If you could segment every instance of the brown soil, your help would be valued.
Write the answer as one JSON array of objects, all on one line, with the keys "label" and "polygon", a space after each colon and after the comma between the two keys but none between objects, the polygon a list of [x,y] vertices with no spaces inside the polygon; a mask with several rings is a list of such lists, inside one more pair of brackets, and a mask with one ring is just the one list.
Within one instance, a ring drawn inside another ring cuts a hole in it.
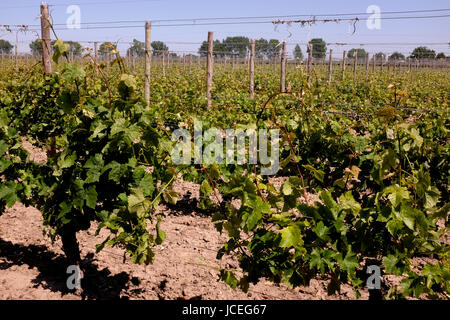
[{"label": "brown soil", "polygon": [[[66,263],[59,239],[52,243],[49,237],[43,234],[42,225],[42,217],[39,211],[33,208],[27,208],[21,204],[17,204],[0,216],[0,299],[110,299],[114,298],[137,299],[354,299],[354,294],[349,286],[342,286],[341,295],[327,296],[327,280],[312,280],[310,286],[293,289],[284,284],[274,284],[263,280],[249,289],[248,293],[233,289],[218,279],[218,267],[235,267],[237,263],[227,256],[221,260],[216,259],[217,251],[226,240],[225,235],[220,235],[215,229],[210,218],[184,208],[160,206],[157,212],[165,216],[161,226],[168,236],[163,244],[157,247],[154,265],[145,266],[137,265],[128,260],[124,260],[123,249],[107,247],[99,253],[95,255],[95,245],[101,242],[109,233],[105,230],[95,237],[96,225],[92,225],[89,230],[78,233],[85,272],[83,283],[84,293],[69,293],[66,288]],[[363,292],[362,299],[368,299],[368,292]],[[185,190],[193,187],[188,183]]]},{"label": "brown soil", "polygon": [[[127,259],[120,248],[107,247],[95,255],[95,246],[103,241],[109,233],[103,229],[98,236],[94,236],[97,225],[93,224],[90,229],[77,234],[85,271],[82,282],[83,290],[75,293],[67,291],[66,282],[68,276],[66,273],[67,263],[63,254],[60,239],[52,243],[49,237],[43,234],[41,213],[36,209],[19,204],[7,209],[0,217],[0,299],[112,299],[116,298],[131,299],[303,299],[355,299],[351,286],[343,285],[339,295],[327,296],[327,280],[312,280],[309,287],[300,287],[293,289],[284,284],[274,284],[263,279],[256,285],[251,285],[247,293],[233,289],[218,279],[219,268],[237,267],[237,262],[228,256],[217,261],[216,254],[226,240],[226,236],[218,233],[209,217],[197,211],[193,199],[199,198],[199,185],[178,180],[173,189],[179,193],[181,201],[175,206],[160,205],[156,213],[165,216],[161,225],[167,236],[163,244],[156,247],[155,263],[148,266],[136,265]],[[30,150],[35,161],[46,161],[46,154],[39,150]],[[272,181],[277,188],[282,184],[282,179],[276,179]],[[364,290],[360,299],[368,299],[368,291]],[[386,282],[398,282],[398,279],[385,278]],[[33,148],[25,141],[29,149]]]}]

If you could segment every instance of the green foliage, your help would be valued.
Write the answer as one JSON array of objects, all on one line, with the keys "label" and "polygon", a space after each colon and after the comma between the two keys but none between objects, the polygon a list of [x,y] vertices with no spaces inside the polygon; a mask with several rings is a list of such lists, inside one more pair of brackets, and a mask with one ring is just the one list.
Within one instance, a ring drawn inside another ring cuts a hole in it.
[{"label": "green foliage", "polygon": [[[200,186],[199,208],[212,215],[216,228],[229,237],[217,256],[232,255],[239,263],[238,269],[222,269],[220,278],[234,288],[245,290],[262,278],[295,286],[306,285],[314,278],[329,278],[329,294],[337,292],[342,284],[351,284],[356,291],[364,288],[364,270],[370,260],[380,266],[383,274],[401,276],[403,281],[391,289],[385,298],[412,296],[440,297],[449,291],[449,246],[440,240],[448,230],[449,194],[449,121],[447,113],[437,113],[433,109],[445,109],[448,98],[448,74],[437,70],[416,72],[413,79],[410,73],[376,74],[362,81],[342,80],[327,86],[324,70],[317,68],[314,83],[309,89],[302,71],[287,75],[293,91],[301,93],[300,97],[281,95],[271,100],[263,111],[259,105],[279,90],[279,79],[271,67],[262,66],[255,77],[256,101],[250,101],[245,85],[248,76],[247,67],[216,67],[211,109],[204,109],[204,71],[198,68],[186,73],[176,64],[156,81],[152,81],[150,107],[142,101],[143,78],[130,76],[113,63],[105,78],[95,76],[95,69],[87,62],[82,65],[72,64],[59,57],[54,75],[44,77],[39,68],[32,69],[27,77],[22,77],[11,68],[0,75],[0,211],[18,201],[35,206],[42,212],[46,229],[51,237],[87,228],[94,220],[111,233],[96,248],[112,245],[122,247],[136,263],[150,263],[154,258],[152,247],[161,243],[166,237],[158,217],[150,230],[148,222],[155,218],[154,209],[163,201],[173,204],[179,200],[171,185],[178,174]],[[228,128],[280,128],[280,176],[284,177],[279,189],[268,177],[259,175],[260,166],[215,164],[205,167],[194,165],[173,166],[169,154],[173,144],[169,138],[173,129],[183,127],[193,131],[193,115],[203,123],[203,130],[213,127]],[[48,152],[46,163],[33,163],[22,146],[22,137]],[[279,43],[257,40],[257,55],[266,58],[276,56],[280,49]],[[432,255],[437,259],[422,266],[412,267],[415,258]],[[60,56],[67,52],[67,46],[58,42],[56,54]],[[420,113],[404,109],[427,108],[430,112]],[[375,105],[383,108],[364,108],[357,105]]]},{"label": "green foliage", "polygon": [[297,44],[294,49],[293,54],[295,59],[303,60],[303,53],[299,45]]},{"label": "green foliage", "polygon": [[[309,43],[312,47],[312,54],[313,58],[324,58],[326,55],[327,50],[326,43],[322,38],[314,38],[309,41]],[[309,48],[308,46],[307,52],[309,53]]]},{"label": "green foliage", "polygon": [[389,58],[389,59],[394,60],[405,60],[405,56],[402,53],[398,52],[394,52]]},{"label": "green foliage", "polygon": [[0,39],[0,53],[3,54],[10,54],[13,48],[13,46],[10,42],[6,40]]},{"label": "green foliage", "polygon": [[382,52],[379,52],[375,54],[376,61],[384,62],[386,59],[386,54]]},{"label": "green foliage", "polygon": [[69,41],[65,41],[69,46],[69,52],[73,54],[75,56],[81,56],[83,49],[80,43],[79,42]]},{"label": "green foliage", "polygon": [[109,42],[103,42],[100,46],[98,52],[100,56],[106,57],[108,53],[109,54],[113,54],[117,49],[117,48],[116,44]]},{"label": "green foliage", "polygon": [[[247,37],[237,36],[235,37],[228,37],[222,41],[218,40],[213,41],[213,53],[215,57],[237,57],[244,58],[250,46],[250,41]],[[256,57],[260,58],[264,58],[271,59],[279,56],[281,48],[279,40],[273,39],[267,40],[262,38],[255,41],[255,53]],[[206,56],[208,49],[208,42],[204,41],[200,47],[198,51],[201,56]]]},{"label": "green foliage", "polygon": [[[169,49],[165,43],[161,41],[154,41],[150,43],[153,50],[153,54],[154,56],[158,56],[162,55],[163,52],[167,52]],[[145,54],[145,51],[144,52]]]},{"label": "green foliage", "polygon": [[[242,202],[240,209],[228,205],[225,210],[217,213],[213,218],[219,231],[226,231],[230,239],[222,249],[220,254],[231,254],[239,259],[243,275],[238,282],[242,289],[248,287],[248,283],[255,283],[262,277],[278,282],[286,282],[293,286],[309,284],[310,279],[328,273],[332,279],[329,285],[338,290],[340,283],[351,283],[355,289],[363,289],[364,283],[357,273],[364,267],[364,258],[369,257],[376,259],[381,255],[385,274],[410,275],[402,284],[404,296],[426,293],[448,292],[448,286],[444,280],[448,275],[436,267],[426,266],[427,281],[412,270],[410,260],[417,254],[430,254],[443,255],[449,248],[438,240],[448,229],[437,230],[436,221],[444,209],[440,190],[431,184],[431,176],[423,171],[423,163],[417,158],[425,143],[417,126],[393,122],[395,130],[390,141],[383,138],[389,129],[373,125],[371,135],[362,136],[336,132],[339,128],[328,124],[318,136],[311,127],[308,136],[296,142],[311,140],[311,134],[336,149],[334,156],[326,149],[329,165],[336,168],[332,174],[326,166],[321,171],[310,165],[303,165],[311,174],[311,179],[318,180],[319,202],[304,204],[295,200],[303,195],[303,186],[300,177],[291,175],[278,191],[269,183],[258,182],[258,189],[266,190],[267,194],[263,197],[257,192],[251,176],[244,176],[240,173],[233,174],[221,190]],[[316,152],[324,150],[316,140],[314,149],[302,144],[298,149],[301,159],[308,159],[308,154],[314,150],[312,158],[322,157]],[[344,175],[343,183],[336,189],[332,176],[338,177]],[[352,155],[350,165],[348,154]],[[408,165],[402,160],[409,159]],[[435,216],[426,212],[436,212]]]},{"label": "green foliage", "polygon": [[136,57],[144,57],[145,55],[145,44],[142,42],[135,39],[133,39],[133,42],[129,49],[127,51],[127,56],[129,56],[133,55]]},{"label": "green foliage", "polygon": [[414,59],[434,59],[436,55],[436,53],[435,51],[424,46],[421,46],[414,49],[410,57]]},{"label": "green foliage", "polygon": [[[64,44],[64,51],[68,53],[70,52],[75,56],[81,56],[83,48],[79,42],[69,41],[65,41],[63,42],[60,40],[52,40],[51,43],[52,48],[55,53],[58,49],[61,50],[62,48],[62,43]],[[41,56],[42,54],[42,42],[40,39],[34,40],[36,41],[31,42],[29,46],[31,50],[31,52],[33,56]]]},{"label": "green foliage", "polygon": [[70,48],[69,44],[65,43],[61,40],[56,40],[53,46],[54,48],[54,53],[52,58],[55,63],[58,63],[60,57],[65,56],[66,56],[70,49]]},{"label": "green foliage", "polygon": [[42,54],[42,41],[39,39],[32,41],[29,46],[31,50],[32,55],[35,56],[41,56]]},{"label": "green foliage", "polygon": [[[46,164],[38,164],[30,161],[27,152],[23,150],[19,134],[8,117],[5,109],[1,112],[0,151],[2,155],[0,173],[7,181],[0,187],[0,211],[18,201],[37,207],[43,214],[45,224],[51,237],[87,229],[92,221],[100,222],[98,229],[107,228],[112,234],[96,248],[98,252],[106,245],[123,247],[135,263],[152,263],[154,255],[152,249],[155,244],[160,244],[165,238],[158,219],[155,236],[147,231],[147,222],[153,218],[152,212],[159,202],[163,189],[159,192],[156,182],[161,181],[165,190],[172,181],[173,172],[170,166],[161,166],[161,158],[167,157],[167,153],[161,153],[159,145],[164,138],[151,126],[152,114],[145,109],[145,103],[133,95],[137,89],[136,80],[131,76],[123,73],[118,84],[119,97],[111,102],[101,98],[91,98],[88,94],[89,88],[84,85],[85,71],[80,65],[66,63],[59,74],[53,75],[38,85],[39,90],[46,88],[55,90],[53,94],[46,94],[45,99],[54,103],[46,104],[48,111],[57,112],[59,116],[51,116],[52,130],[45,135],[41,132],[41,139],[50,143]],[[66,53],[68,46],[61,42],[56,42],[56,57]],[[23,133],[34,139],[36,131],[33,127],[22,126]],[[55,141],[59,150],[55,150]],[[64,89],[58,90],[62,84]]]},{"label": "green foliage", "polygon": [[357,49],[353,48],[348,51],[347,56],[349,58],[354,58],[356,53],[357,53],[358,60],[365,60],[367,56],[367,52],[364,49],[360,48]]}]

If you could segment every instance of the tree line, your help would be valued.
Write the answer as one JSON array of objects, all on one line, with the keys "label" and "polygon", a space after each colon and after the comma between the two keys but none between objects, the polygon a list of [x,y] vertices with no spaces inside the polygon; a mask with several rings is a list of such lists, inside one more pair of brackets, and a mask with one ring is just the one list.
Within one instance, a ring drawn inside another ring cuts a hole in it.
[{"label": "tree line", "polygon": [[[443,52],[436,54],[435,50],[430,49],[424,46],[416,47],[408,58],[415,59],[447,59],[446,55]],[[312,50],[312,58],[325,58],[327,51],[327,46],[325,41],[321,38],[316,38],[309,40]],[[406,58],[404,54],[397,52],[392,53],[389,57],[383,52],[379,52],[375,54],[376,60],[381,61],[379,60],[385,61],[387,58],[391,60],[405,60]],[[356,56],[358,60],[364,61],[367,56],[367,52],[362,48],[351,48],[347,53],[347,57],[352,59]],[[294,58],[301,60],[303,60],[303,54],[301,49],[299,45],[297,44],[293,52]],[[308,45],[307,53],[309,54],[309,47]]]},{"label": "tree line", "polygon": [[[228,37],[222,40],[214,40],[213,45],[213,56],[221,58],[228,58],[235,57],[242,58],[246,56],[250,49],[250,39],[242,36],[237,36],[233,37]],[[255,40],[255,56],[260,59],[272,59],[280,56],[282,44],[278,39],[266,39],[262,38]],[[428,48],[424,46],[419,46],[414,49],[409,58],[416,59],[444,59],[449,58],[442,52],[438,53],[434,50]],[[327,51],[327,43],[321,38],[314,38],[309,41],[312,49],[312,57],[318,59],[325,58]],[[144,57],[145,53],[145,43],[134,39],[127,51],[127,56]],[[170,52],[168,47],[163,41],[151,41],[152,53],[155,56],[159,56],[164,53],[169,54],[173,57],[177,56],[175,52]],[[99,45],[98,54],[104,58],[110,53],[117,49],[117,44],[110,42],[104,42]],[[395,52],[388,57],[384,52],[379,52],[375,54],[377,61],[383,61],[388,58],[392,60],[406,60],[405,55],[399,52]],[[357,53],[358,60],[364,60],[368,54],[363,48],[352,48],[347,53],[347,57],[353,59]],[[82,45],[78,42],[70,41],[65,41],[70,47],[70,51],[75,56],[81,56],[83,49]],[[0,39],[0,54],[11,54],[14,46],[8,41]],[[40,56],[42,51],[42,44],[40,40],[35,40],[30,45],[31,54],[34,56]],[[293,51],[294,58],[298,60],[303,60],[304,56],[301,47],[297,44]],[[198,55],[203,56],[207,56],[208,42],[204,41],[198,50]],[[52,41],[52,47],[56,41]],[[309,55],[309,45],[307,51]]]}]

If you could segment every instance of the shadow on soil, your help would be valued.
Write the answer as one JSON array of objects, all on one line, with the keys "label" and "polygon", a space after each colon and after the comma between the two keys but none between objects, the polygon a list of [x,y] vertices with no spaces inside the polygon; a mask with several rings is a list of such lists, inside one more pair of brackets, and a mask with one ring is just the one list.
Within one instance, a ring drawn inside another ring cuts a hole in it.
[{"label": "shadow on soil", "polygon": [[[172,204],[165,202],[164,204],[169,210],[165,215],[178,216],[182,216],[187,215],[205,217],[210,217],[219,209],[201,209],[198,204],[198,199],[191,197],[191,193],[189,192],[183,196],[183,198],[177,200],[176,204]],[[222,204],[226,204],[223,201]]]},{"label": "shadow on soil", "polygon": [[[4,257],[8,260],[0,262],[0,270],[5,270],[15,265],[26,265],[30,268],[37,268],[40,274],[32,281],[35,287],[42,287],[63,294],[74,293],[67,288],[66,284],[67,278],[71,275],[66,273],[67,266],[68,264],[64,256],[50,251],[45,246],[32,244],[28,245],[15,244],[0,238],[0,257]],[[101,269],[93,261],[93,255],[89,253],[81,263],[84,273],[84,277],[81,282],[82,290],[81,297],[84,299],[119,299],[121,291],[128,289],[130,284],[135,285],[139,283],[139,279],[130,276],[124,272],[114,275],[106,268]]]}]

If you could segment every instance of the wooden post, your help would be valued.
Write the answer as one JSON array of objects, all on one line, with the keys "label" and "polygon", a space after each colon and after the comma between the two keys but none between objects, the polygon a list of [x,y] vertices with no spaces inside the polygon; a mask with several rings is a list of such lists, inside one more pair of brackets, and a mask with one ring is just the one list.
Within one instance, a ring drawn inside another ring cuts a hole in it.
[{"label": "wooden post", "polygon": [[381,58],[380,67],[380,71],[383,72],[384,64],[384,54],[382,54],[380,60]]},{"label": "wooden post", "polygon": [[308,49],[309,47],[308,53],[307,70],[307,79],[308,87],[310,87],[312,78],[311,79],[312,67],[312,44],[308,44]]},{"label": "wooden post", "polygon": [[167,76],[166,75],[166,70],[165,72],[166,67],[165,56],[166,56],[166,52],[164,51],[162,54],[162,69],[163,77]]},{"label": "wooden post", "polygon": [[281,57],[281,68],[280,87],[280,92],[285,92],[286,78],[286,41],[283,42]]},{"label": "wooden post", "polygon": [[354,58],[353,73],[353,77],[355,81],[356,79],[357,67],[358,55],[358,51],[355,51],[354,54]]},{"label": "wooden post", "polygon": [[344,51],[343,54],[342,70],[342,80],[344,80],[345,76],[346,60],[346,53],[348,52]]},{"label": "wooden post", "polygon": [[366,78],[368,77],[369,73],[369,64],[370,60],[369,57],[369,53],[367,53],[366,56]]},{"label": "wooden post", "polygon": [[150,21],[146,21],[145,28],[145,81],[144,92],[145,100],[147,104],[148,107],[150,103],[150,85],[151,63],[151,23]]},{"label": "wooden post", "polygon": [[94,58],[97,63],[98,55],[98,42],[94,42]]},{"label": "wooden post", "polygon": [[328,85],[330,85],[332,80],[332,55],[333,51],[334,50],[330,49],[329,54],[328,72]]},{"label": "wooden post", "polygon": [[111,54],[109,50],[111,49],[109,48],[106,49],[108,50],[106,54],[107,56],[106,62],[107,66],[107,71],[109,74],[110,68],[110,56]]},{"label": "wooden post", "polygon": [[42,58],[43,64],[44,74],[51,74],[52,72],[51,44],[50,31],[50,20],[48,6],[47,4],[43,4],[40,6],[41,12],[41,29],[42,51]]},{"label": "wooden post", "polygon": [[250,68],[249,72],[250,72],[249,78],[250,92],[250,99],[253,100],[254,98],[254,81],[255,61],[255,40],[253,39],[251,39],[251,43],[250,48],[251,49],[250,54]]},{"label": "wooden post", "polygon": [[131,63],[132,75],[135,75],[135,55],[133,51],[131,53]]},{"label": "wooden post", "polygon": [[212,104],[211,89],[212,91],[213,70],[213,32],[211,31],[209,32],[208,33],[208,43],[207,64],[207,78],[206,91],[207,103],[207,107],[210,108]]},{"label": "wooden post", "polygon": [[387,62],[387,70],[389,74],[390,71],[390,57],[388,57]]},{"label": "wooden post", "polygon": [[[98,43],[96,42],[94,42],[94,59],[96,65],[98,62]],[[98,68],[95,68],[96,71],[96,75],[98,75]]]},{"label": "wooden post", "polygon": [[408,71],[411,72],[411,58],[408,58]]},{"label": "wooden post", "polygon": [[373,54],[372,61],[372,73],[375,73],[376,67],[376,54]]},{"label": "wooden post", "polygon": [[183,53],[183,70],[186,70],[186,62],[185,53]]},{"label": "wooden post", "polygon": [[192,53],[190,53],[189,56],[189,72],[191,72],[192,68]]},{"label": "wooden post", "polygon": [[15,69],[17,73],[19,71],[18,64],[18,47],[17,42],[16,40],[15,49]]},{"label": "wooden post", "polygon": [[235,66],[236,56],[232,56],[231,58],[232,62],[232,69],[231,70],[233,74],[234,72]]}]

